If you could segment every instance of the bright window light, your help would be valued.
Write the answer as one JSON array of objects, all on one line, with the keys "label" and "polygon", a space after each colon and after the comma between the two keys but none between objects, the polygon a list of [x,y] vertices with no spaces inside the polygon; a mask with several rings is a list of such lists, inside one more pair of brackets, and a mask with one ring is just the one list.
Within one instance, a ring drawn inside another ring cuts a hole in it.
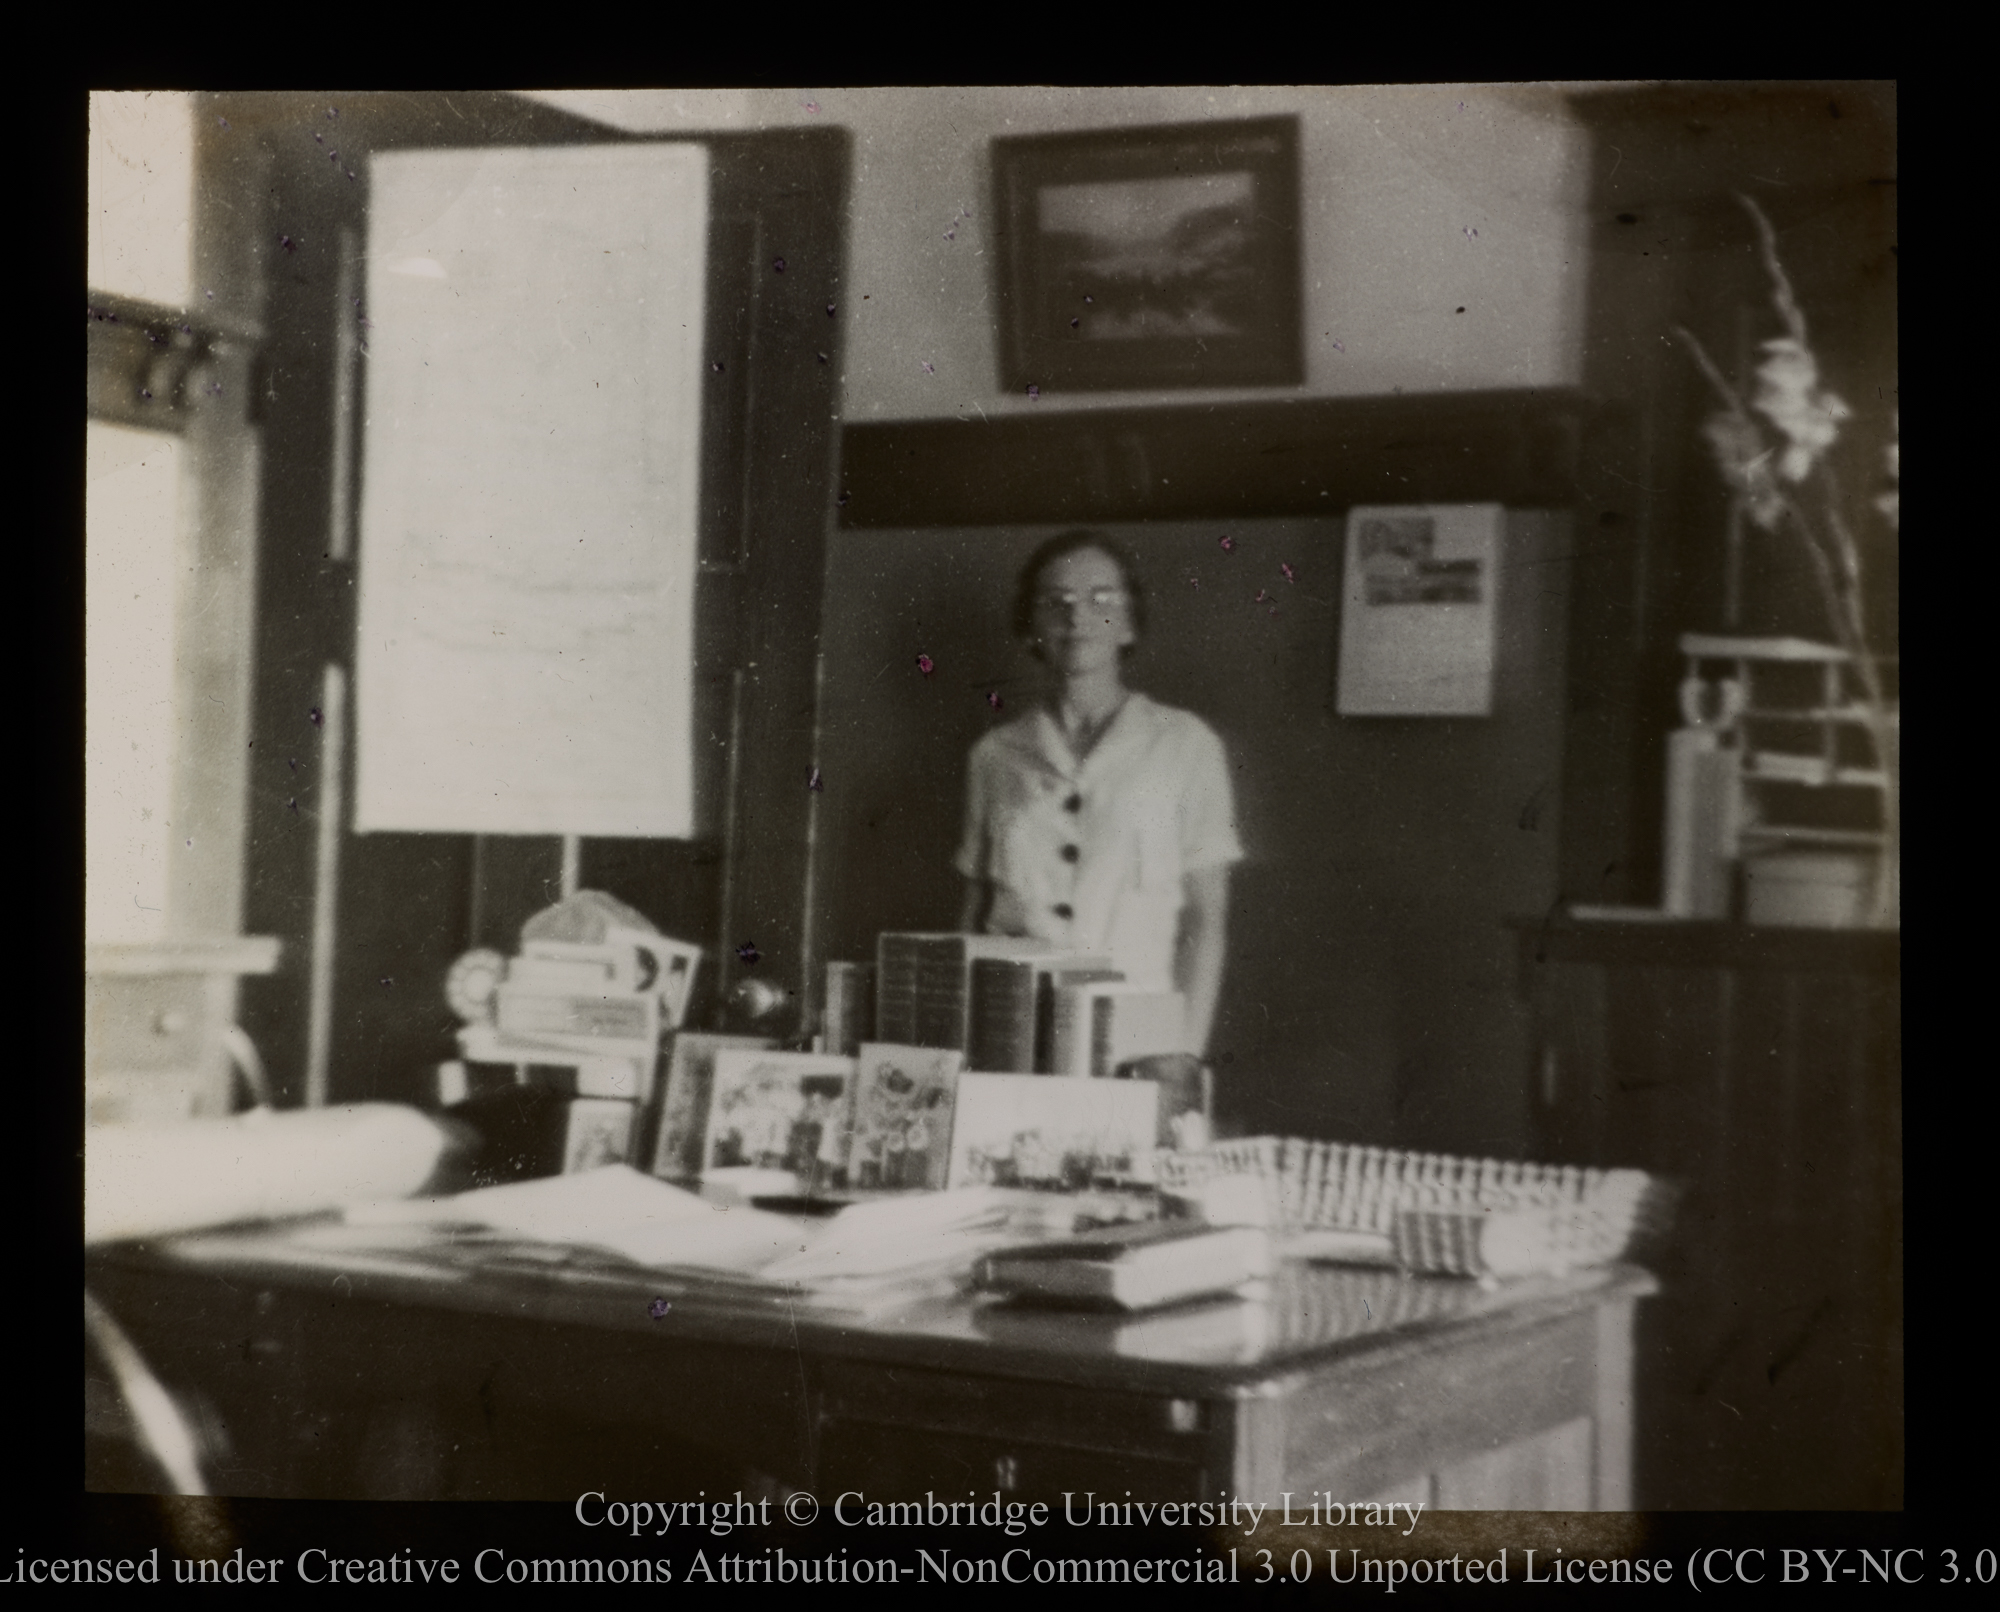
[{"label": "bright window light", "polygon": [[183,308],[192,303],[191,230],[193,186],[193,107],[186,92],[95,92],[90,99],[87,272],[89,288]]}]

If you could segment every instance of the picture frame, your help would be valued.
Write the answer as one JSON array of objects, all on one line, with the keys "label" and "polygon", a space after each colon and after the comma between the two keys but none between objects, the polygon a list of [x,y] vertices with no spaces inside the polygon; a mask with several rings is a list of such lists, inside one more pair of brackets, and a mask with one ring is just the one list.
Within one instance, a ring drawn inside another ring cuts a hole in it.
[{"label": "picture frame", "polygon": [[1160,1088],[1150,1081],[1077,1078],[1044,1075],[963,1073],[958,1078],[947,1179],[948,1189],[978,1186],[1024,1187],[1055,1190],[1086,1190],[1105,1176],[1128,1177],[1149,1167],[1157,1132]]},{"label": "picture frame", "polygon": [[1336,705],[1341,716],[1490,716],[1494,705],[1499,585],[1506,510],[1499,504],[1356,507],[1347,515]]},{"label": "picture frame", "polygon": [[856,1060],[841,1056],[725,1047],[717,1049],[702,1160],[702,1175],[721,1170],[760,1169],[790,1171],[805,1194],[845,1187],[853,1116]]},{"label": "picture frame", "polygon": [[706,1140],[716,1055],[726,1048],[755,1051],[775,1050],[777,1043],[768,1037],[675,1031],[668,1050],[650,1173],[662,1178],[681,1182],[700,1178],[704,1144]]},{"label": "picture frame", "polygon": [[573,1174],[611,1164],[628,1164],[631,1157],[633,1136],[636,1126],[636,1104],[623,1099],[579,1097],[568,1102],[564,1123],[562,1173]]},{"label": "picture frame", "polygon": [[1000,380],[1005,390],[1069,391],[1299,384],[1302,380],[1298,122],[1294,116],[995,139],[993,147]]}]

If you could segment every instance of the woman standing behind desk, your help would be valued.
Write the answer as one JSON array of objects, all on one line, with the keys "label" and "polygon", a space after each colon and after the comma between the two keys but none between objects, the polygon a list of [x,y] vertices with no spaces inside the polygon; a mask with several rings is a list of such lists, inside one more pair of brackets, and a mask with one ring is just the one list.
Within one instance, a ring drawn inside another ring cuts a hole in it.
[{"label": "woman standing behind desk", "polygon": [[1214,732],[1194,714],[1157,703],[1124,685],[1123,661],[1145,630],[1144,600],[1132,562],[1118,543],[1096,532],[1072,531],[1048,540],[1027,560],[1016,587],[1012,628],[1050,672],[1054,686],[1038,708],[986,734],[969,754],[965,830],[955,864],[967,882],[963,929],[1047,939],[1069,949],[1108,955],[1127,979],[1154,989],[1181,991],[1186,1001],[1185,1050],[1199,1059],[1206,1053],[1225,955],[1229,868],[1241,858],[1225,752]]}]

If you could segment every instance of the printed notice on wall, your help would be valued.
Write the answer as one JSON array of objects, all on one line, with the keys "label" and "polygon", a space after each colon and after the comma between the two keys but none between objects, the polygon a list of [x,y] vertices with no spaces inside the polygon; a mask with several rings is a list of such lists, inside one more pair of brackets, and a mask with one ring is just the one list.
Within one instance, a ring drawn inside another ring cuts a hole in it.
[{"label": "printed notice on wall", "polygon": [[362,342],[366,374],[357,654],[357,829],[676,837],[692,833],[692,672],[708,154],[699,144],[394,152],[374,158]]},{"label": "printed notice on wall", "polygon": [[1505,509],[1497,504],[1355,509],[1348,515],[1337,707],[1341,715],[1489,715],[1492,711],[1499,551]]}]

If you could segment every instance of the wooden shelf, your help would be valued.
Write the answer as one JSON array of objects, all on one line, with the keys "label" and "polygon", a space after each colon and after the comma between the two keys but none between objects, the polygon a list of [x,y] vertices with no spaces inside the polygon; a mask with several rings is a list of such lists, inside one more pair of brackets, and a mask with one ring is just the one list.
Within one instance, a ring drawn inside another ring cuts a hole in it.
[{"label": "wooden shelf", "polygon": [[[1863,706],[1847,705],[1837,707],[1782,709],[1767,707],[1748,707],[1741,713],[1743,720],[1802,722],[1847,722],[1866,725],[1871,718]],[[1899,726],[1899,711],[1893,704],[1887,714],[1891,726]]]},{"label": "wooden shelf", "polygon": [[243,936],[200,940],[174,940],[143,944],[92,944],[86,945],[85,976],[261,975],[275,972],[281,949],[279,940],[271,937]]},{"label": "wooden shelf", "polygon": [[839,518],[842,529],[980,526],[1090,520],[1340,516],[1353,504],[1498,501],[1512,508],[1565,508],[1576,502],[1586,434],[1606,409],[1574,389],[1552,388],[1126,407],[1048,407],[1031,415],[854,422],[842,428],[843,493]]},{"label": "wooden shelf", "polygon": [[1625,916],[1581,917],[1565,913],[1509,919],[1506,925],[1521,938],[1523,965],[1551,962],[1595,962],[1611,964],[1647,964],[1670,967],[1775,969],[1814,972],[1855,970],[1900,976],[1900,929],[1759,927],[1722,920],[1675,919],[1638,909]]},{"label": "wooden shelf", "polygon": [[1826,829],[1791,825],[1748,825],[1739,830],[1739,838],[1789,841],[1827,845],[1879,848],[1887,843],[1887,836],[1879,831]]},{"label": "wooden shelf", "polygon": [[1781,766],[1770,765],[1774,753],[1752,751],[1749,764],[1740,773],[1745,783],[1778,783],[1810,788],[1839,787],[1863,787],[1881,790],[1887,788],[1887,775],[1879,769],[1850,767],[1828,768],[1822,757],[1776,757],[1785,763]]}]

